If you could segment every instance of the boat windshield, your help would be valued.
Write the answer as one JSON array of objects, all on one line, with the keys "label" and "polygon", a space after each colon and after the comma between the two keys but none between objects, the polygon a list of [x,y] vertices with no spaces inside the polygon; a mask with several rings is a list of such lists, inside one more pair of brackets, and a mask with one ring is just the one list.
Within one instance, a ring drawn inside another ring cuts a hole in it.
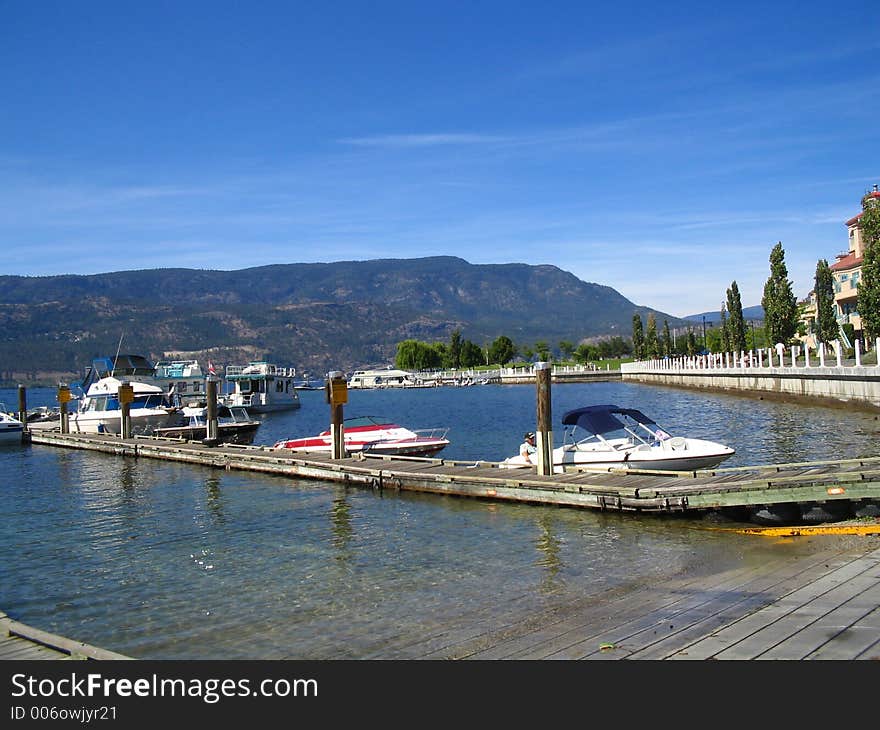
[{"label": "boat windshield", "polygon": [[623,439],[634,444],[651,444],[671,437],[655,421],[636,409],[623,408],[612,405],[582,407],[563,414],[562,424],[571,427],[565,431],[565,443],[576,443],[575,432],[578,427],[590,434],[585,440],[595,439],[606,443],[616,439]]}]

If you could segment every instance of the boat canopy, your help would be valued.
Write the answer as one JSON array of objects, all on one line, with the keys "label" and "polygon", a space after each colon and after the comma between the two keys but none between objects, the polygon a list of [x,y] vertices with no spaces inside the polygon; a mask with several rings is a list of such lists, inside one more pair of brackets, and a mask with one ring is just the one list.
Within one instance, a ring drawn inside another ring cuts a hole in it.
[{"label": "boat canopy", "polygon": [[625,424],[615,416],[621,415],[628,418],[653,430],[658,427],[656,423],[640,411],[635,409],[622,408],[611,404],[588,406],[568,411],[563,415],[562,420],[563,425],[575,425],[597,435],[606,434],[625,429]]}]

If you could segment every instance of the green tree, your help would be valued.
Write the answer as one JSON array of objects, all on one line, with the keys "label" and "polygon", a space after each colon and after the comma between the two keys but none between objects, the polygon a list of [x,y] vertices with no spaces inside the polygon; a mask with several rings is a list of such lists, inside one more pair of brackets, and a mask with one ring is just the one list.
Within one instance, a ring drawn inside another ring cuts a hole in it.
[{"label": "green tree", "polygon": [[721,352],[729,352],[731,349],[731,345],[729,325],[727,317],[726,304],[722,303],[720,311],[720,322]]},{"label": "green tree", "polygon": [[826,259],[820,259],[817,263],[815,274],[814,289],[814,294],[816,298],[816,311],[815,333],[816,341],[827,344],[837,338],[839,328],[835,313],[833,275]]},{"label": "green tree", "polygon": [[461,367],[470,368],[476,367],[482,365],[484,361],[482,349],[470,340],[465,340],[462,344],[460,358]]},{"label": "green tree", "polygon": [[456,369],[461,367],[461,356],[462,348],[461,329],[454,329],[450,336],[449,353],[451,363],[451,367]]},{"label": "green tree", "polygon": [[761,302],[765,316],[765,330],[771,346],[780,343],[788,345],[797,330],[798,315],[797,310],[797,301],[792,289],[792,282],[788,279],[788,275],[782,243],[778,242],[771,251],[770,258],[770,275],[765,283],[763,295]]},{"label": "green tree", "polygon": [[442,363],[441,356],[433,345],[410,339],[398,343],[395,364],[397,368],[407,370],[424,370],[441,367]]},{"label": "green tree", "polygon": [[689,329],[687,334],[686,343],[686,352],[688,356],[694,356],[697,351],[697,344],[696,337],[693,330]]},{"label": "green tree", "polygon": [[863,211],[859,220],[859,224],[863,246],[863,258],[859,283],[857,305],[861,321],[864,339],[872,343],[880,334],[880,198],[875,194],[869,193],[862,198]]},{"label": "green tree", "polygon": [[582,364],[585,364],[592,360],[595,360],[599,358],[599,353],[598,349],[595,345],[583,343],[576,348],[574,355],[576,361]]},{"label": "green tree", "polygon": [[652,311],[648,316],[646,333],[645,338],[645,354],[647,359],[658,358],[660,350],[655,314]]},{"label": "green tree", "polygon": [[741,352],[747,350],[746,335],[746,330],[742,307],[740,292],[735,279],[727,290],[728,331],[731,350],[735,352]]},{"label": "green tree", "polygon": [[640,314],[637,313],[633,315],[632,324],[632,332],[633,356],[638,360],[645,358],[645,340],[642,320]]},{"label": "green tree", "polygon": [[559,350],[565,360],[570,360],[575,349],[575,345],[571,342],[566,340],[563,340],[558,343]]},{"label": "green tree", "polygon": [[489,358],[492,363],[496,363],[502,365],[506,364],[512,360],[516,353],[516,347],[510,338],[505,335],[502,335],[495,339],[489,349]]},{"label": "green tree", "polygon": [[538,357],[540,361],[549,361],[551,356],[550,355],[550,349],[548,343],[545,341],[537,341],[535,344],[535,350]]},{"label": "green tree", "polygon": [[662,343],[663,354],[669,356],[673,355],[673,347],[671,334],[668,322],[668,320],[664,320]]}]

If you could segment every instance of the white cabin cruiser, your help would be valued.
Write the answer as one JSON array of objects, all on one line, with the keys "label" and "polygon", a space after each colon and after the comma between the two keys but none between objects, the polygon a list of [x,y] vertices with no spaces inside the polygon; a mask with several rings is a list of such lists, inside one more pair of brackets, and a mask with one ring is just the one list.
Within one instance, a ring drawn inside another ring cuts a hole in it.
[{"label": "white cabin cruiser", "polygon": [[[122,434],[122,411],[118,395],[119,387],[125,382],[117,378],[108,376],[101,378],[89,385],[85,395],[80,399],[78,409],[69,415],[69,432],[74,433],[99,433]],[[150,434],[155,428],[176,425],[181,418],[179,409],[173,406],[164,390],[158,386],[135,380],[131,380],[133,399],[130,405],[131,429],[133,434]]]},{"label": "white cabin cruiser", "polygon": [[[639,410],[611,405],[594,405],[571,410],[563,415],[562,424],[571,428],[566,429],[563,445],[553,450],[554,472],[593,468],[605,470],[610,468],[685,471],[714,467],[735,453],[733,448],[707,440],[671,435]],[[502,465],[508,468],[531,466],[519,455],[505,460]],[[584,431],[587,435],[580,438],[577,429]]]}]

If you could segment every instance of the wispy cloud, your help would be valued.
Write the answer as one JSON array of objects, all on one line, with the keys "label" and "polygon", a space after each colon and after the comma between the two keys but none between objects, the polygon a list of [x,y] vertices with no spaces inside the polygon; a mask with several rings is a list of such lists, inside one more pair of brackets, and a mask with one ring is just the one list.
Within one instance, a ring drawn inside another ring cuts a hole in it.
[{"label": "wispy cloud", "polygon": [[464,133],[433,133],[429,134],[392,134],[347,138],[343,138],[338,141],[343,144],[365,147],[411,148],[461,145],[495,144],[510,141],[508,137],[492,135]]}]

